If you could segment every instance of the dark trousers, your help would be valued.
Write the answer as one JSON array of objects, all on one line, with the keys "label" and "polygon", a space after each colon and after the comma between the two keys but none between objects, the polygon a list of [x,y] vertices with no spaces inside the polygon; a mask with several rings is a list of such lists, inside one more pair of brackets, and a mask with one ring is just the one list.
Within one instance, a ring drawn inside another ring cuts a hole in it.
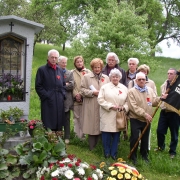
[{"label": "dark trousers", "polygon": [[101,137],[101,135],[88,135],[88,137],[89,149],[92,150],[94,149],[98,142]]},{"label": "dark trousers", "polygon": [[105,156],[106,155],[108,154],[112,156],[117,156],[118,144],[120,141],[120,132],[102,132],[102,139],[104,151]]},{"label": "dark trousers", "polygon": [[[139,120],[131,118],[130,121],[131,130],[130,143],[130,150],[132,150],[139,137],[139,134],[142,133],[143,130],[147,124],[146,122],[143,122]],[[143,158],[147,158],[148,154],[148,141],[149,137],[150,125],[149,125],[142,137],[141,139],[140,150],[140,154],[141,154]],[[131,159],[137,159],[137,151],[138,147],[137,145],[133,152],[131,156]]]},{"label": "dark trousers", "polygon": [[64,139],[70,139],[70,110],[66,112],[65,113],[65,119],[64,132]]},{"label": "dark trousers", "polygon": [[180,122],[180,117],[177,113],[173,112],[166,112],[165,110],[161,110],[158,124],[157,131],[157,135],[158,147],[162,149],[163,151],[165,148],[165,136],[167,133],[168,127],[170,130],[171,138],[169,154],[177,155],[176,154],[176,150],[178,142],[178,138]]}]

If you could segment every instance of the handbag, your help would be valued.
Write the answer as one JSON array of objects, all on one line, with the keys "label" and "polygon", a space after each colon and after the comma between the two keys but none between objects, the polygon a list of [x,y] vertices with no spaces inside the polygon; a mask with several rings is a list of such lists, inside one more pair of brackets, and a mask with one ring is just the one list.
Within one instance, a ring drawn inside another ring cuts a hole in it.
[{"label": "handbag", "polygon": [[122,130],[126,130],[127,126],[127,117],[125,111],[117,111],[116,116],[116,125],[117,129]]}]

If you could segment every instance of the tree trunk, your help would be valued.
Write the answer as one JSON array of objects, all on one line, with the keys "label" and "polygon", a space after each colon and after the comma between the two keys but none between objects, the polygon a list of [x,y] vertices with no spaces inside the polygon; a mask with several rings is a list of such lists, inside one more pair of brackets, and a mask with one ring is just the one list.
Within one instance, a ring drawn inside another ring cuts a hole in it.
[{"label": "tree trunk", "polygon": [[65,51],[65,43],[63,43],[63,47],[62,50]]}]

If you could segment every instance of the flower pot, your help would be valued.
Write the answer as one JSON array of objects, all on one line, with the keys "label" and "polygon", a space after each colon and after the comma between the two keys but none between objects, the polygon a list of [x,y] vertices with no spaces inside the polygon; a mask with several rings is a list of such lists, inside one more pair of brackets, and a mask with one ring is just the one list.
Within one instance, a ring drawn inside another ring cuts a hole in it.
[{"label": "flower pot", "polygon": [[25,122],[15,122],[15,124],[0,123],[0,132],[5,132],[9,130],[7,129],[11,129],[13,131],[26,131],[27,123]]},{"label": "flower pot", "polygon": [[19,131],[20,138],[21,136],[22,138],[26,136],[26,131]]}]

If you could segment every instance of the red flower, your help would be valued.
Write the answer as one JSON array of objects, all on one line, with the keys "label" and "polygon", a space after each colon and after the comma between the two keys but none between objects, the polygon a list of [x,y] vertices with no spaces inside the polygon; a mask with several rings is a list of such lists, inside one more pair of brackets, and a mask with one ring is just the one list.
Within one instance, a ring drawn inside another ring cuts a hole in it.
[{"label": "red flower", "polygon": [[78,166],[81,164],[78,162],[76,162],[75,165]]},{"label": "red flower", "polygon": [[92,165],[90,165],[91,169],[96,170],[96,166]]},{"label": "red flower", "polygon": [[68,167],[71,168],[74,166],[72,164],[68,164]]},{"label": "red flower", "polygon": [[101,81],[104,82],[104,78],[102,78]]},{"label": "red flower", "polygon": [[123,94],[122,93],[119,89],[119,94]]},{"label": "red flower", "polygon": [[57,75],[57,79],[60,79],[60,77],[61,76]]},{"label": "red flower", "polygon": [[147,98],[147,102],[150,102],[150,98]]},{"label": "red flower", "polygon": [[83,75],[87,74],[83,71],[82,74]]},{"label": "red flower", "polygon": [[93,178],[92,177],[88,177],[87,180],[93,180]]},{"label": "red flower", "polygon": [[59,167],[64,167],[64,164],[60,163],[59,162]]},{"label": "red flower", "polygon": [[77,163],[78,161],[80,164],[81,160],[82,159],[77,159]]},{"label": "red flower", "polygon": [[43,176],[41,176],[40,180],[45,180],[45,177]]},{"label": "red flower", "polygon": [[72,160],[75,158],[75,155],[71,154],[69,154],[68,157],[71,161]]},{"label": "red flower", "polygon": [[50,162],[49,167],[51,170],[54,164],[52,163],[51,164]]},{"label": "red flower", "polygon": [[58,178],[54,177],[50,180],[58,180]]}]

